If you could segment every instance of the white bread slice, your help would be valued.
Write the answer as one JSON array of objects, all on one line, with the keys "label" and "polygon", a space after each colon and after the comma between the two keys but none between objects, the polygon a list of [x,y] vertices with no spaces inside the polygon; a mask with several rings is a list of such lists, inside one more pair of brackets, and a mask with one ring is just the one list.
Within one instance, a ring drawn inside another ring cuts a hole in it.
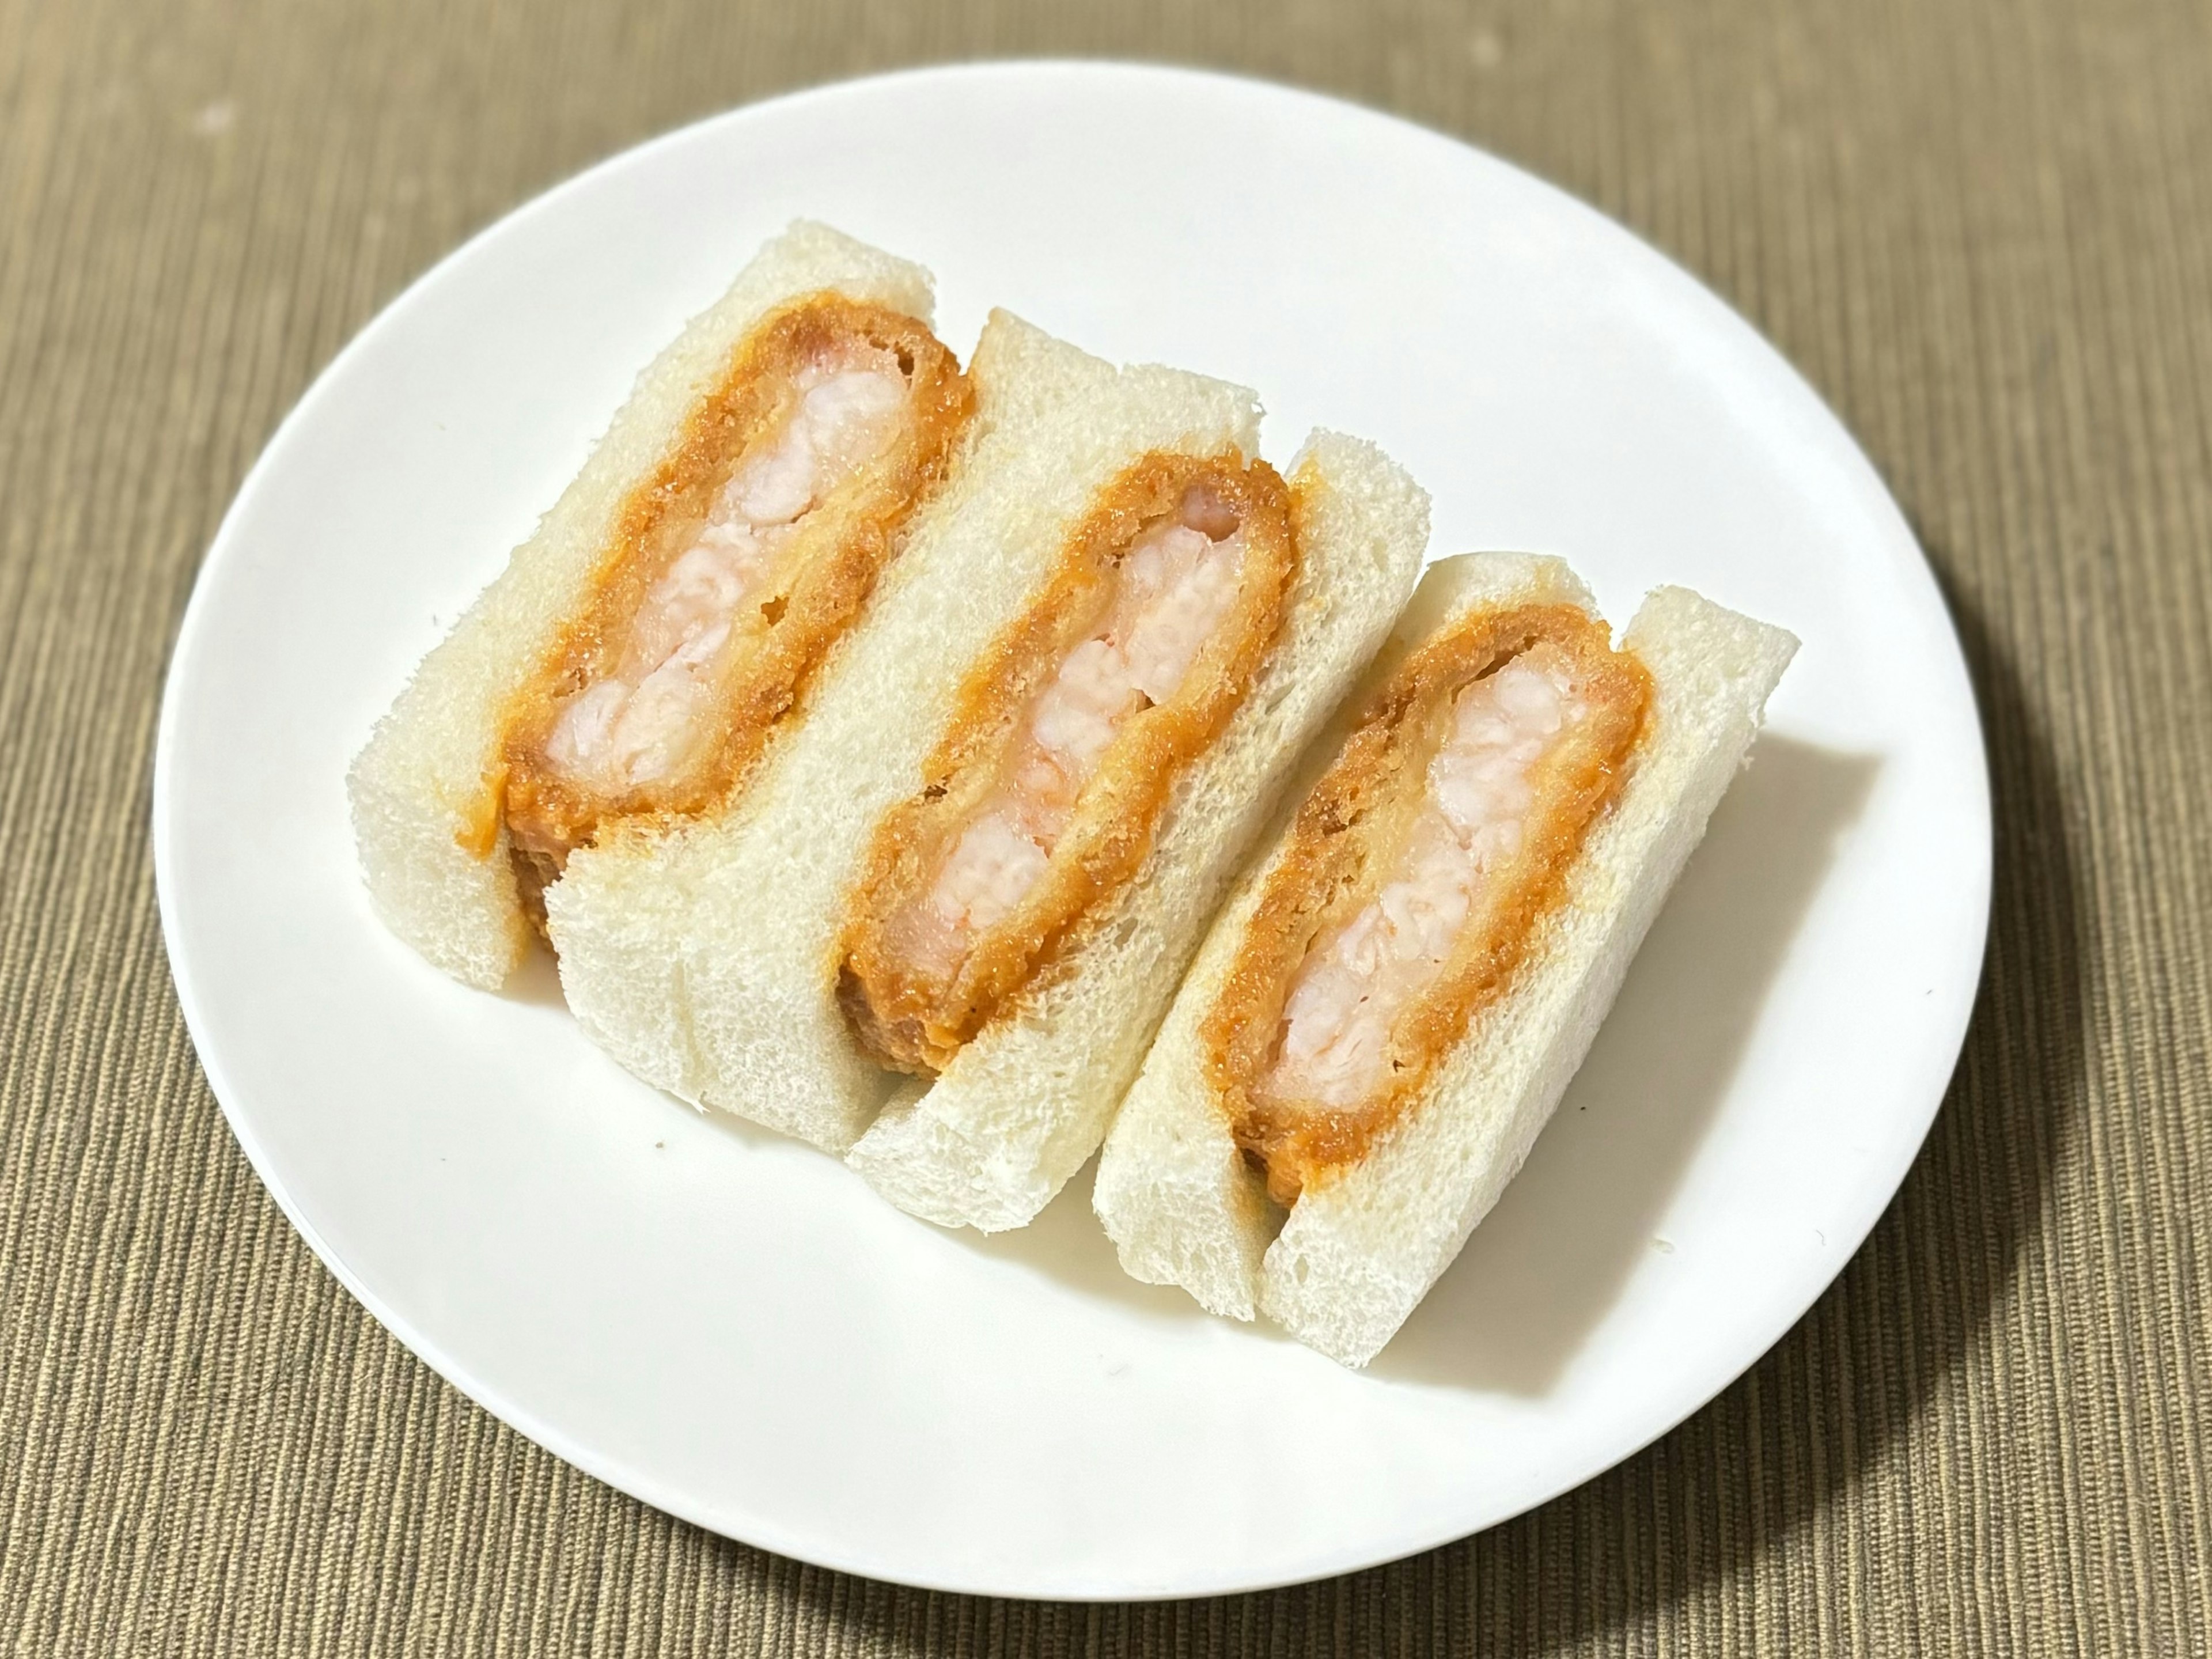
[{"label": "white bread slice", "polygon": [[358,852],[373,903],[386,926],[439,968],[469,984],[495,990],[529,948],[532,935],[516,890],[505,828],[486,856],[467,850],[470,825],[483,821],[506,704],[582,604],[617,516],[634,486],[663,460],[695,404],[726,371],[736,347],[766,314],[799,295],[828,290],[931,322],[934,301],[929,272],[816,223],[799,221],[759,251],[715,306],[697,316],[645,371],[576,478],[443,641],[425,659],[353,763],[347,778]]},{"label": "white bread slice", "polygon": [[1290,471],[1301,561],[1282,635],[1247,697],[1214,744],[1192,763],[1172,791],[1146,862],[1046,977],[965,1046],[926,1092],[890,1107],[860,1140],[848,1160],[896,1204],[941,1225],[969,1224],[988,1232],[1026,1224],[1096,1150],[1221,896],[1268,818],[1300,752],[1381,641],[1415,580],[1427,538],[1428,496],[1373,445],[1329,432],[1315,433]]},{"label": "white bread slice", "polygon": [[656,838],[617,835],[573,854],[546,904],[569,1004],[589,1033],[638,1075],[690,1101],[721,1108],[842,1154],[874,1120],[896,1081],[860,1050],[836,1001],[837,944],[848,894],[879,821],[920,786],[923,768],[952,719],[955,695],[973,663],[1053,578],[1065,538],[1100,487],[1146,452],[1255,453],[1259,410],[1249,390],[1152,366],[1118,370],[1004,313],[993,314],[969,365],[977,402],[962,464],[921,515],[867,612],[819,671],[808,712],[730,814]]},{"label": "white bread slice", "polygon": [[[1546,918],[1504,995],[1480,1013],[1406,1115],[1353,1169],[1309,1189],[1283,1219],[1237,1151],[1203,1074],[1197,1028],[1212,1003],[1281,843],[1250,874],[1217,926],[1121,1115],[1102,1163],[1094,1200],[1127,1269],[1142,1280],[1182,1284],[1212,1310],[1244,1318],[1262,1310],[1304,1342],[1350,1366],[1364,1365],[1400,1328],[1517,1170],[1588,1048],[1648,927],[1755,736],[1765,701],[1796,647],[1793,636],[1673,587],[1648,597],[1624,639],[1654,678],[1654,720],[1627,781],[1572,868],[1564,903]],[[1581,602],[1577,586],[1559,562],[1495,554],[1445,561],[1431,570],[1388,656],[1401,659],[1411,645],[1470,607],[1538,585]],[[1321,750],[1333,757],[1342,722]]]}]

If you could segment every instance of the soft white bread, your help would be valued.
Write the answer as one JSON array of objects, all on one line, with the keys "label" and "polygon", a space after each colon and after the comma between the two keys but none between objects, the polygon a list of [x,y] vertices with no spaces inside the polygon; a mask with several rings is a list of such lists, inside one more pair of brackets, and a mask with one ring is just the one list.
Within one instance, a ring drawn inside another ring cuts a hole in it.
[{"label": "soft white bread", "polygon": [[[1139,1279],[1182,1284],[1212,1310],[1247,1319],[1262,1310],[1302,1340],[1348,1365],[1364,1365],[1399,1328],[1517,1170],[1586,1051],[1648,927],[1755,736],[1765,701],[1796,647],[1793,636],[1673,587],[1650,595],[1624,638],[1653,677],[1653,719],[1627,781],[1570,871],[1565,902],[1544,918],[1505,994],[1479,1012],[1410,1109],[1355,1166],[1305,1191],[1284,1220],[1237,1151],[1204,1074],[1198,1027],[1212,1005],[1282,842],[1251,872],[1215,927],[1119,1117],[1102,1163],[1094,1200],[1127,1269]],[[1473,607],[1527,598],[1585,599],[1561,564],[1519,556],[1468,556],[1434,568],[1376,672],[1377,679],[1414,644]],[[1333,756],[1342,722],[1320,750]]]},{"label": "soft white bread", "polygon": [[886,1109],[848,1159],[896,1204],[930,1220],[992,1231],[1026,1224],[1096,1150],[1223,892],[1271,812],[1299,753],[1379,644],[1416,577],[1427,538],[1428,496],[1372,444],[1317,431],[1290,470],[1300,563],[1281,635],[1245,700],[1215,743],[1188,768],[1172,791],[1146,861],[1046,977],[962,1048],[927,1091]]},{"label": "soft white bread", "polygon": [[764,246],[714,306],[696,318],[645,371],[577,477],[446,638],[426,658],[352,765],[348,780],[357,848],[374,906],[388,927],[435,965],[471,985],[496,989],[529,946],[532,933],[518,895],[504,827],[485,853],[476,830],[497,810],[488,805],[507,703],[584,602],[617,517],[635,486],[662,462],[693,408],[727,370],[736,347],[767,314],[801,295],[829,291],[931,322],[933,291],[928,272],[817,224],[800,221]]},{"label": "soft white bread", "polygon": [[805,718],[755,774],[745,799],[720,819],[657,837],[616,835],[574,854],[546,904],[569,1004],[587,1030],[638,1075],[688,1099],[720,1108],[842,1153],[884,1105],[893,1081],[856,1046],[836,998],[837,942],[849,892],[879,821],[920,786],[924,764],[952,719],[956,694],[973,664],[1054,577],[1066,537],[1100,487],[1148,451],[1255,453],[1259,412],[1249,390],[1158,367],[1116,369],[1004,313],[993,314],[969,368],[977,400],[963,458],[946,485],[922,511],[867,612],[821,669]]}]

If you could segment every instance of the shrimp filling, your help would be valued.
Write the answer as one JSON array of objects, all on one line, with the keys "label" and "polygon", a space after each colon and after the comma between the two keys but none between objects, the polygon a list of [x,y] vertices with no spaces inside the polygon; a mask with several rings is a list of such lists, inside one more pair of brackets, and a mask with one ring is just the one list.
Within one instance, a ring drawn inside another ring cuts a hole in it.
[{"label": "shrimp filling", "polygon": [[1348,919],[1317,937],[1293,976],[1285,1006],[1279,1055],[1261,1087],[1264,1097],[1343,1109],[1379,1090],[1389,1079],[1389,1035],[1401,1015],[1439,979],[1498,873],[1520,851],[1546,758],[1589,715],[1589,706],[1563,661],[1530,661],[1530,652],[1462,690],[1452,702],[1447,735],[1426,769],[1425,785],[1392,869],[1377,892]]},{"label": "shrimp filling", "polygon": [[1131,532],[1103,558],[1078,556],[1073,572],[985,662],[994,684],[967,690],[968,714],[994,730],[985,742],[956,735],[920,799],[888,820],[849,934],[843,998],[864,1042],[885,1062],[908,1069],[937,1069],[1092,903],[1134,868],[1172,776],[1225,720],[1278,623],[1288,568],[1289,532],[1279,479],[1260,465],[1231,474],[1214,465],[1219,475],[1146,478],[1151,513],[1118,514]]},{"label": "shrimp filling", "polygon": [[910,511],[942,476],[973,398],[952,356],[913,319],[833,295],[817,295],[772,317],[740,348],[727,377],[695,409],[669,458],[625,501],[586,606],[518,698],[503,749],[501,802],[526,900],[532,908],[573,848],[592,840],[606,821],[645,813],[685,816],[709,810],[733,787],[896,551]]},{"label": "shrimp filling", "polygon": [[951,979],[981,935],[1011,915],[1042,879],[1084,788],[1132,714],[1170,702],[1236,596],[1246,546],[1236,517],[1200,487],[1191,489],[1176,517],[1147,532],[1126,556],[1101,617],[1026,712],[999,779],[979,812],[954,845],[927,892],[897,913],[890,929],[895,946],[930,972]]},{"label": "shrimp filling", "polygon": [[1481,1004],[1503,988],[1535,926],[1563,893],[1565,872],[1615,789],[1643,721],[1648,677],[1578,611],[1526,612],[1512,625],[1528,631],[1476,659],[1474,673],[1434,673],[1395,709],[1395,730],[1358,732],[1293,828],[1293,845],[1272,877],[1223,998],[1210,1018],[1211,1061],[1244,1152],[1261,1169],[1278,1202],[1291,1203],[1316,1175],[1354,1160],[1416,1091]]},{"label": "shrimp filling", "polygon": [[670,779],[691,763],[714,735],[711,715],[725,669],[747,641],[740,617],[768,586],[777,562],[841,485],[884,456],[911,420],[908,387],[896,364],[869,352],[856,362],[808,362],[793,379],[797,404],[780,428],[753,449],[714,495],[706,518],[684,548],[647,592],[602,673],[562,701],[544,744],[550,769],[572,783],[611,796]]}]

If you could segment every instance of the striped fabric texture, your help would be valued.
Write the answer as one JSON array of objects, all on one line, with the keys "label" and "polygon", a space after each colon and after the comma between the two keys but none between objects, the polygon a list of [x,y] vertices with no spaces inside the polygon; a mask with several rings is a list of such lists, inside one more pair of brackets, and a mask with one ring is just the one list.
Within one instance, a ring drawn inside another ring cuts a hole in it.
[{"label": "striped fabric texture", "polygon": [[[1676,0],[1103,1],[1081,8],[1006,0],[0,0],[0,1653],[19,1656],[1268,1656],[1545,1654],[2188,1655],[2212,1642],[2212,9],[2201,0]],[[1515,1523],[1381,1571],[1275,1593],[1163,1607],[1032,1606],[900,1590],[805,1567],[700,1532],[588,1480],[486,1416],[410,1356],[334,1283],[264,1194],[222,1121],[178,1013],[155,916],[149,848],[149,763],[161,673],[197,567],[225,505],[283,410],[380,304],[465,235],[584,163],[678,123],[786,88],[921,61],[1097,52],[1233,68],[1347,95],[1465,137],[1562,184],[1661,246],[1744,312],[1801,368],[1867,445],[1925,542],[1966,637],[1989,734],[1998,825],[1990,965],[1963,1062],[1925,1150],[1873,1238],[1801,1325],[1717,1401],[1645,1454]]]}]

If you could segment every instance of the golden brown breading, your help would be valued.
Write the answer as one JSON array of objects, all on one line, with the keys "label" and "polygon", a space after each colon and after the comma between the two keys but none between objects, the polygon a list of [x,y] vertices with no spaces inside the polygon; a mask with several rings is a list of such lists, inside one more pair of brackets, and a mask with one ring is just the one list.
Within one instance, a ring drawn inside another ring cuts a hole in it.
[{"label": "golden brown breading", "polygon": [[[671,453],[628,497],[599,564],[589,606],[571,623],[507,708],[500,769],[483,822],[471,827],[472,849],[488,855],[504,818],[526,907],[542,921],[542,894],[572,848],[586,843],[611,819],[690,817],[714,809],[732,793],[900,547],[915,507],[944,478],[975,402],[972,388],[952,354],[913,317],[829,292],[796,299],[763,320],[740,344],[723,380],[698,402]],[[795,374],[809,361],[855,347],[892,354],[910,386],[910,415],[893,447],[817,506],[775,566],[770,587],[750,599],[761,621],[720,681],[711,739],[699,761],[672,777],[611,797],[560,773],[547,760],[544,744],[564,702],[598,678],[619,652],[625,631],[653,585],[694,540],[716,494],[755,443],[776,430],[796,402]]]},{"label": "golden brown breading", "polygon": [[[1415,652],[1374,696],[1334,760],[1297,813],[1284,855],[1272,872],[1217,1000],[1200,1028],[1207,1074],[1247,1159],[1265,1175],[1272,1197],[1287,1206],[1307,1186],[1357,1162],[1416,1096],[1477,1011],[1503,991],[1540,920],[1557,904],[1590,826],[1614,797],[1644,727],[1651,690],[1648,671],[1631,654],[1613,650],[1604,627],[1571,605],[1522,605],[1476,614]],[[1536,796],[1519,852],[1494,871],[1435,981],[1397,1018],[1389,1033],[1390,1080],[1356,1107],[1344,1109],[1273,1096],[1267,1081],[1282,1040],[1285,1003],[1294,977],[1316,939],[1371,901],[1391,872],[1427,785],[1427,768],[1447,732],[1452,700],[1462,689],[1526,651],[1564,658],[1592,713],[1537,764]]]},{"label": "golden brown breading", "polygon": [[[1271,466],[1231,454],[1201,458],[1164,453],[1142,457],[1103,489],[1067,540],[1058,573],[1032,607],[985,653],[963,684],[946,737],[925,769],[925,787],[889,815],[877,834],[849,907],[841,955],[840,999],[862,1044],[886,1066],[933,1074],[1040,974],[1147,856],[1169,791],[1182,769],[1212,742],[1241,702],[1280,630],[1297,561],[1288,488]],[[960,836],[1000,781],[1026,711],[1111,603],[1118,564],[1148,529],[1174,513],[1193,487],[1208,489],[1237,514],[1246,543],[1237,597],[1171,698],[1127,717],[1081,793],[1040,880],[1012,912],[982,932],[949,979],[902,951],[891,933],[893,918],[927,892]]]}]

